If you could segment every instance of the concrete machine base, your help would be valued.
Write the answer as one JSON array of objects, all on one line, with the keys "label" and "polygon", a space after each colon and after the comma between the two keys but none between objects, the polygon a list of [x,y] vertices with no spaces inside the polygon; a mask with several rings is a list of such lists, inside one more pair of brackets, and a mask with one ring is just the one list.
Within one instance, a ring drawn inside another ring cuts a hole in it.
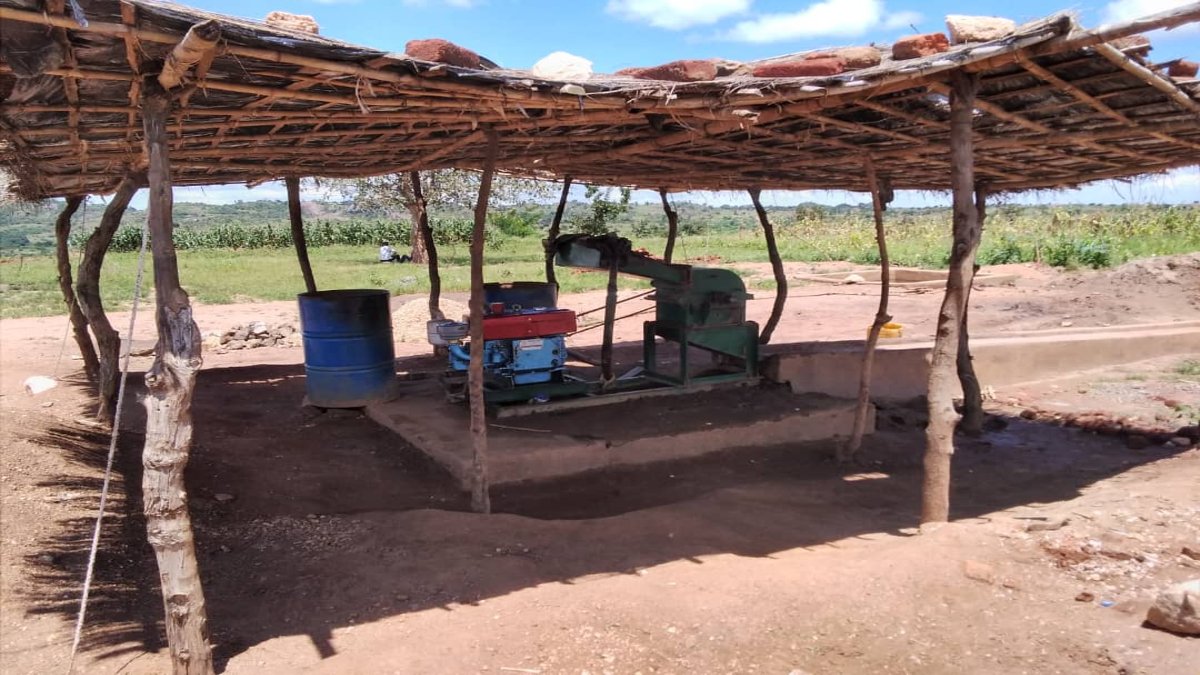
[{"label": "concrete machine base", "polygon": [[[795,395],[787,387],[767,386],[728,386],[700,391],[679,390],[679,395],[618,402],[598,408],[568,410],[512,419],[489,420],[488,472],[492,485],[560,477],[620,465],[632,465],[688,458],[737,447],[830,440],[850,434],[855,402],[816,394]],[[467,406],[446,403],[439,383],[430,379],[403,383],[398,399],[366,407],[370,419],[393,431],[447,469],[466,488],[470,482],[472,455]],[[874,429],[874,408],[870,408],[867,429]]]},{"label": "concrete machine base", "polygon": [[[1074,372],[1172,355],[1200,354],[1200,321],[1184,321],[1176,323],[1046,330],[987,337],[972,337],[970,346],[977,375],[982,386],[1002,386],[1055,378]],[[776,352],[765,359],[763,371],[766,377],[778,383],[788,383],[795,393],[819,392],[832,396],[854,396],[857,391],[864,341],[842,341],[781,345]],[[931,341],[880,340],[872,371],[871,393],[874,400],[902,400],[926,395]]]}]

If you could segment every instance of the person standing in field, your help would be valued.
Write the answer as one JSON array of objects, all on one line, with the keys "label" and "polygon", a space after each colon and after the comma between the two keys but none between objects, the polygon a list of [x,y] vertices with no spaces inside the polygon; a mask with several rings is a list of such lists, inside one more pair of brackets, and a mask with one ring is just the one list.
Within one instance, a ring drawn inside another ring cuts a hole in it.
[{"label": "person standing in field", "polygon": [[389,242],[382,241],[379,251],[379,262],[397,262],[404,263],[412,261],[410,255],[399,255]]}]

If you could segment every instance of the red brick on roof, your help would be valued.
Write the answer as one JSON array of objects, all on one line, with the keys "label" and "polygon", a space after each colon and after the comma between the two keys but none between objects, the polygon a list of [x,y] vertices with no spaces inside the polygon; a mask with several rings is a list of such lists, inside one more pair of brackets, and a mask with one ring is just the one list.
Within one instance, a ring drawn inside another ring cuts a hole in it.
[{"label": "red brick on roof", "polygon": [[617,74],[642,79],[682,82],[709,81],[716,79],[718,72],[717,64],[710,60],[679,60],[655,66],[638,68],[629,68],[621,70]]},{"label": "red brick on roof", "polygon": [[473,51],[443,39],[435,38],[408,41],[405,47],[405,53],[411,58],[467,68],[479,69],[481,65],[481,57]]},{"label": "red brick on roof", "polygon": [[882,55],[877,48],[868,46],[850,47],[833,49],[810,53],[805,55],[805,59],[809,60],[827,58],[840,58],[844,63],[846,69],[855,70],[877,66],[881,63]]},{"label": "red brick on roof", "polygon": [[904,37],[892,45],[892,57],[897,60],[905,60],[928,56],[943,52],[948,51],[950,46],[947,36],[942,33],[932,33]]},{"label": "red brick on roof", "polygon": [[828,76],[840,74],[845,70],[845,61],[840,58],[832,57],[824,58],[809,58],[761,64],[754,67],[753,74],[756,77],[779,78],[792,77],[821,76]]},{"label": "red brick on roof", "polygon": [[1196,62],[1181,59],[1171,63],[1168,67],[1168,75],[1172,77],[1185,78],[1196,78],[1200,69],[1200,65]]}]

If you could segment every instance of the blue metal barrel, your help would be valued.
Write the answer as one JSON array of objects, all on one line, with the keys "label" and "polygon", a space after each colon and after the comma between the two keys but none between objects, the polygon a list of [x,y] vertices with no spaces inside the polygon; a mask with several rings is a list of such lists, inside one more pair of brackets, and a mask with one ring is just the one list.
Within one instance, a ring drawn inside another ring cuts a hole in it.
[{"label": "blue metal barrel", "polygon": [[359,407],[394,397],[396,381],[389,292],[385,290],[365,289],[348,289],[299,294],[298,299],[305,357],[306,385],[308,401],[311,405],[329,408]]}]

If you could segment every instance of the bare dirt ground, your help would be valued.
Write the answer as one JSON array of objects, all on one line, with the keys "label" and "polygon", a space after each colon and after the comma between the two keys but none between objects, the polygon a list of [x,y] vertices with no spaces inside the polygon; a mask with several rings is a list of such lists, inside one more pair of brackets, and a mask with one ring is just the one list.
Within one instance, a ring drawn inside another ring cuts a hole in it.
[{"label": "bare dirt ground", "polygon": [[[749,447],[718,456],[496,490],[490,518],[466,512],[467,500],[440,469],[356,412],[305,414],[300,348],[262,348],[207,354],[195,397],[195,441],[188,482],[219,668],[232,673],[869,673],[1196,673],[1200,642],[1141,626],[1146,608],[1158,588],[1200,575],[1200,562],[1180,553],[1200,546],[1200,449],[1155,443],[1133,449],[1127,435],[1095,434],[1063,423],[1066,415],[1095,411],[1150,430],[1183,426],[1200,405],[1200,377],[1166,359],[1005,389],[989,404],[1000,428],[979,439],[960,439],[955,461],[954,524],[917,536],[923,436],[919,410],[884,410],[860,468],[838,468],[826,447]],[[0,332],[0,666],[4,673],[64,672],[108,435],[86,421],[91,405],[69,342],[60,360],[65,318],[4,320]],[[1022,265],[1015,286],[977,288],[972,296],[972,334],[1200,319],[1200,255],[1137,263],[1104,272],[1064,272]],[[79,671],[101,673],[166,673],[158,583],[140,518],[141,385],[134,374]],[[777,341],[860,338],[875,312],[875,286],[796,285]],[[291,302],[197,307],[202,331],[220,331],[255,320],[277,323],[296,319]],[[941,293],[898,291],[891,305],[909,340],[931,337]],[[397,344],[411,369],[436,368],[423,343]],[[34,398],[20,384],[32,374],[57,375],[65,383]],[[566,297],[563,304],[580,310],[600,306],[600,293]],[[758,292],[750,313],[761,321],[770,308],[770,293]],[[637,340],[641,322],[630,318],[618,329],[618,340]],[[136,339],[151,339],[153,322],[143,313]],[[593,330],[574,339],[583,348],[600,338]],[[139,374],[151,360],[137,356],[132,367]]]}]

